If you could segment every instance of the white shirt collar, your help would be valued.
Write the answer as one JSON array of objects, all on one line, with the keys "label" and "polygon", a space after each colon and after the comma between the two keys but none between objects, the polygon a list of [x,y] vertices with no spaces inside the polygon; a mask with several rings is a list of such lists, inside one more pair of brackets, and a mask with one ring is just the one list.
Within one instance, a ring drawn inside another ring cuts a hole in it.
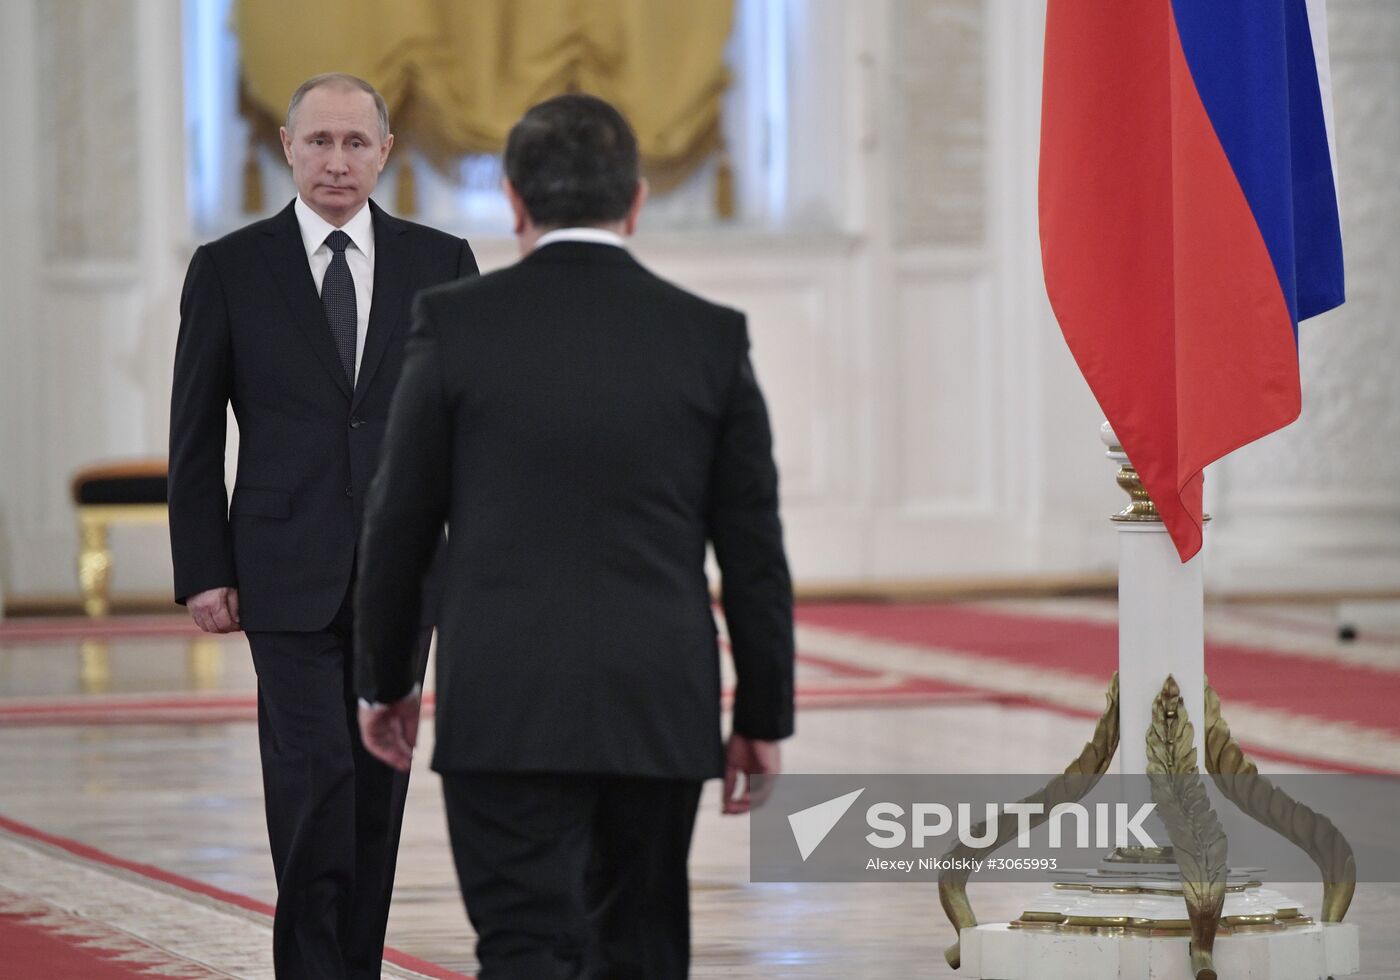
[{"label": "white shirt collar", "polygon": [[[337,229],[318,214],[298,195],[294,207],[305,249],[309,257],[324,244],[326,237]],[[338,229],[345,232],[359,251],[367,257],[373,258],[374,241],[372,215],[367,201],[357,213]]]},{"label": "white shirt collar", "polygon": [[541,236],[534,246],[536,250],[548,244],[567,241],[609,245],[626,249],[626,244],[622,236],[608,230],[590,227],[573,227],[552,230]]}]

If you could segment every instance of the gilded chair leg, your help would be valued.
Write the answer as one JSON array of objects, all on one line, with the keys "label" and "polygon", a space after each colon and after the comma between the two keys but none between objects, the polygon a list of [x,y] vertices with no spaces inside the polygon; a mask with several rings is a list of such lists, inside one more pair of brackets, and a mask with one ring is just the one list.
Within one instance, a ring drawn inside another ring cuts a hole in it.
[{"label": "gilded chair leg", "polygon": [[78,562],[79,581],[82,594],[85,613],[91,617],[105,616],[109,610],[109,587],[111,564],[111,553],[108,546],[107,524],[103,521],[82,517],[80,521],[81,544]]}]

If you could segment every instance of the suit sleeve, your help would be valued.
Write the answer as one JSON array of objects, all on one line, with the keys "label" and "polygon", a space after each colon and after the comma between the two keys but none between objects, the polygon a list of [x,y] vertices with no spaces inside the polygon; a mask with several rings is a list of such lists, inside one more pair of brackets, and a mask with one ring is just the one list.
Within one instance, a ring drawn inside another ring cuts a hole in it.
[{"label": "suit sleeve", "polygon": [[232,352],[228,310],[223,284],[207,246],[200,246],[191,260],[180,301],[180,323],[173,371],[169,442],[168,505],[176,602],[184,603],[188,597],[211,588],[237,585],[228,522],[228,497],[224,478],[227,406],[232,393]]},{"label": "suit sleeve", "polygon": [[451,406],[445,394],[440,361],[440,341],[427,304],[420,298],[415,305],[415,324],[407,342],[402,373],[391,404],[380,464],[370,489],[361,543],[355,598],[356,693],[370,701],[391,702],[404,697],[413,685],[424,577],[448,515],[451,437]]},{"label": "suit sleeve", "polygon": [[708,531],[721,573],[722,598],[737,679],[732,730],[750,738],[775,741],[794,733],[794,678],[793,598],[779,515],[778,481],[767,409],[749,358],[747,331],[740,316],[738,362],[723,414],[711,477]]}]

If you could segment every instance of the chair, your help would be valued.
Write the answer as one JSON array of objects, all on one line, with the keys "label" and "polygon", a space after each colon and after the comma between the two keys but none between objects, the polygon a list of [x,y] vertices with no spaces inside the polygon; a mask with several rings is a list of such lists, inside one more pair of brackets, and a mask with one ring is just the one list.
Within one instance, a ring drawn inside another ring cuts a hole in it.
[{"label": "chair", "polygon": [[72,495],[78,514],[81,544],[78,559],[78,573],[85,614],[91,617],[106,616],[110,607],[109,588],[113,558],[108,543],[108,530],[113,525],[157,524],[167,522],[167,464],[164,458],[111,462],[92,465],[77,472],[72,479]]}]

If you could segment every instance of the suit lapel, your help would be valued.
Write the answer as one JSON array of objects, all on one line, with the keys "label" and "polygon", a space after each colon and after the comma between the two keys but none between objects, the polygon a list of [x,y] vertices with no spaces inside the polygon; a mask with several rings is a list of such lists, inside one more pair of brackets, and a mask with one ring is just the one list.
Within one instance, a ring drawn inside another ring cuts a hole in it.
[{"label": "suit lapel", "polygon": [[261,243],[273,277],[277,283],[292,314],[292,321],[307,341],[324,368],[345,396],[350,399],[352,393],[332,337],[311,273],[293,205],[289,205],[268,225]]},{"label": "suit lapel", "polygon": [[368,389],[390,343],[403,326],[401,312],[410,262],[405,235],[408,229],[407,224],[387,214],[371,201],[370,205],[374,226],[375,242],[373,295],[366,338],[353,398],[352,407],[358,404]]}]

